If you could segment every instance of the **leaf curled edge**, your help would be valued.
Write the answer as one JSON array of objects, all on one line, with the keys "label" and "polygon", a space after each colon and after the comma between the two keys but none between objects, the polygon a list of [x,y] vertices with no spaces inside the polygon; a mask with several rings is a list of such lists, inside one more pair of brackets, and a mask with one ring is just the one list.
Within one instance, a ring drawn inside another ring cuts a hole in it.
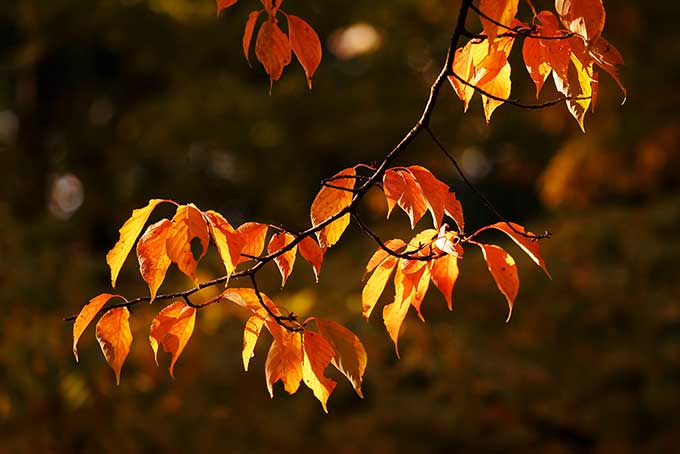
[{"label": "leaf curled edge", "polygon": [[93,298],[82,308],[75,321],[73,327],[73,351],[76,361],[78,361],[78,357],[77,344],[82,334],[94,318],[108,301],[113,298],[120,298],[127,302],[125,298],[119,295],[104,293]]},{"label": "leaf curled edge", "polygon": [[132,335],[129,323],[129,313],[128,309],[124,307],[119,307],[106,312],[98,322],[96,326],[96,337],[107,362],[114,371],[117,385],[120,383],[120,373],[123,365],[129,353],[132,340]]}]

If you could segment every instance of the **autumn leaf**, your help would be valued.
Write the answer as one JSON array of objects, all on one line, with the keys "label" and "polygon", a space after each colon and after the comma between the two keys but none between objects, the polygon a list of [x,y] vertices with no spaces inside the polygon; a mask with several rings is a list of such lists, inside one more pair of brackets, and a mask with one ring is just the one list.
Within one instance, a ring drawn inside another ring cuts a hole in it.
[{"label": "autumn leaf", "polygon": [[182,302],[175,302],[161,310],[152,323],[150,328],[149,339],[157,365],[158,365],[157,353],[160,345],[162,345],[165,352],[172,354],[169,369],[170,375],[174,378],[174,366],[178,358],[184,349],[194,330],[196,309],[189,306]]},{"label": "autumn leaf", "polygon": [[396,204],[401,207],[410,219],[411,227],[414,228],[417,223],[428,209],[428,205],[424,198],[423,191],[410,171],[401,169],[388,169],[383,176],[383,188],[388,205],[388,217]]},{"label": "autumn leaf", "polygon": [[[364,276],[372,271],[390,255],[389,252],[385,251],[382,247],[378,247],[377,249],[367,264],[365,274]],[[394,239],[384,242],[385,246],[392,251],[397,252],[405,246],[406,244],[403,240],[399,239]]]},{"label": "autumn leaf", "polygon": [[315,318],[316,324],[319,332],[332,348],[334,353],[330,363],[341,372],[350,382],[359,396],[363,398],[361,386],[367,362],[367,354],[360,340],[353,332],[341,325],[333,321],[323,319]]},{"label": "autumn leaf", "polygon": [[303,343],[304,353],[302,368],[302,377],[304,382],[313,392],[315,396],[321,402],[324,412],[328,413],[327,408],[327,402],[328,398],[336,386],[336,382],[328,378],[324,375],[324,371],[330,363],[335,353],[331,346],[320,334],[310,331],[304,331]]},{"label": "autumn leaf", "polygon": [[291,48],[300,62],[305,72],[308,81],[308,85],[311,90],[312,87],[312,78],[321,61],[322,55],[321,44],[318,35],[310,25],[302,19],[293,15],[287,15],[288,27]]},{"label": "autumn leaf", "polygon": [[265,364],[265,371],[267,386],[271,397],[273,398],[273,384],[280,380],[284,383],[284,389],[290,394],[294,394],[297,390],[302,379],[302,352],[301,337],[299,333],[286,331],[284,330],[280,339],[275,337],[269,350]]},{"label": "autumn leaf", "polygon": [[452,310],[452,292],[459,273],[458,262],[458,258],[450,255],[446,255],[432,261],[431,270],[431,280],[443,295],[447,303],[449,310]]},{"label": "autumn leaf", "polygon": [[[310,212],[311,223],[314,228],[331,217],[336,215],[351,204],[355,182],[356,172],[354,168],[348,168],[338,173],[331,178],[329,180],[334,187],[323,186],[313,201]],[[336,244],[350,222],[350,214],[345,214],[320,230],[317,234],[320,246],[329,248]],[[336,189],[335,187],[343,188],[348,190]]]},{"label": "autumn leaf", "polygon": [[[209,245],[210,237],[207,226],[202,214],[194,204],[179,206],[172,220],[172,225],[169,230],[167,236],[166,248],[168,256],[174,263],[176,263],[181,271],[192,279],[197,286],[198,284],[196,273],[198,262],[205,254]],[[192,241],[197,238],[200,242],[201,252],[196,259],[192,251]]]},{"label": "autumn leaf", "polygon": [[570,64],[568,68],[566,79],[562,78],[555,70],[553,73],[553,77],[557,90],[567,97],[566,103],[569,110],[572,115],[577,121],[582,131],[585,132],[584,119],[586,113],[591,103],[592,91],[591,79],[592,69],[592,64],[585,65],[572,53],[570,59]]},{"label": "autumn leaf", "polygon": [[238,0],[216,0],[217,4],[217,13],[218,15],[222,12],[221,11],[236,4]]},{"label": "autumn leaf", "polygon": [[247,19],[242,40],[242,45],[244,54],[249,66],[250,66],[249,54],[250,46],[252,40],[252,36],[256,25],[257,20],[262,11],[251,11]]},{"label": "autumn leaf", "polygon": [[254,355],[254,350],[260,333],[265,321],[267,315],[265,310],[261,307],[256,314],[249,317],[246,322],[244,330],[242,353],[242,358],[245,371],[248,371],[249,361]]},{"label": "autumn leaf", "polygon": [[552,69],[549,63],[549,45],[545,43],[549,40],[533,39],[529,38],[524,40],[522,51],[525,65],[530,76],[536,87],[536,98],[538,99],[540,92]]},{"label": "autumn leaf", "polygon": [[428,291],[431,278],[431,272],[429,266],[427,266],[426,262],[418,261],[419,262],[418,266],[422,268],[422,271],[407,274],[408,278],[412,280],[413,289],[410,298],[410,304],[415,309],[417,314],[421,321],[425,321],[421,311],[421,306],[427,292]]},{"label": "autumn leaf", "polygon": [[120,374],[122,366],[129,353],[132,340],[132,335],[129,324],[129,313],[128,309],[124,307],[115,308],[105,313],[98,322],[96,326],[96,336],[106,360],[115,373],[117,386],[120,382]]},{"label": "autumn leaf", "polygon": [[490,229],[500,230],[511,238],[539,267],[541,267],[548,277],[551,277],[548,271],[540,252],[540,246],[539,241],[522,235],[534,235],[533,233],[529,232],[522,226],[515,223],[510,223],[514,229],[521,233],[521,234],[516,233],[506,222],[500,222],[495,224],[484,227],[480,229],[471,236],[475,237],[480,232]]},{"label": "autumn leaf", "polygon": [[148,284],[151,298],[150,303],[155,299],[158,290],[164,279],[171,262],[166,250],[166,243],[169,231],[172,224],[169,220],[165,219],[149,226],[146,231],[138,241],[136,251],[141,274],[145,282]]},{"label": "autumn leaf", "polygon": [[507,321],[510,319],[513,307],[519,288],[519,281],[516,264],[513,258],[501,248],[495,245],[479,243],[475,243],[481,248],[488,267],[499,289],[508,302],[509,310]]},{"label": "autumn leaf", "polygon": [[605,22],[605,11],[601,0],[555,0],[555,8],[560,17],[561,22],[572,32],[579,35],[589,42],[598,38],[602,32]]},{"label": "autumn leaf", "polygon": [[325,250],[325,248],[321,248],[313,238],[309,237],[305,237],[299,244],[299,251],[302,256],[313,268],[316,282],[318,282],[320,271],[323,261]]},{"label": "autumn leaf", "polygon": [[237,231],[243,240],[244,244],[241,251],[241,256],[238,263],[241,263],[252,259],[247,256],[258,257],[264,249],[266,236],[269,225],[255,222],[246,222],[237,228]]},{"label": "autumn leaf", "polygon": [[410,306],[418,284],[424,272],[424,266],[420,267],[416,272],[407,274],[404,271],[404,267],[408,261],[400,258],[394,280],[395,286],[395,297],[393,302],[384,306],[383,311],[383,321],[390,337],[394,343],[397,356],[399,357],[398,342],[399,333],[404,320]]},{"label": "autumn leaf", "polygon": [[457,226],[460,233],[463,234],[465,225],[463,212],[461,203],[458,200],[453,192],[449,192],[446,199],[445,204],[445,214],[454,220]]},{"label": "autumn leaf", "polygon": [[[483,13],[494,21],[509,27],[512,21],[517,14],[519,0],[480,0],[479,8]],[[489,38],[489,43],[494,42],[498,34],[506,31],[505,29],[495,24],[484,17],[480,17],[483,28]]]},{"label": "autumn leaf", "polygon": [[231,275],[239,262],[244,245],[244,241],[240,233],[237,232],[221,214],[213,211],[208,211],[204,213],[208,222],[209,230],[227,273],[227,277]]},{"label": "autumn leaf", "polygon": [[272,17],[274,17],[277,13],[280,7],[283,0],[275,1],[277,0],[260,0],[268,14]]},{"label": "autumn leaf", "polygon": [[132,215],[119,230],[120,236],[118,241],[114,246],[107,254],[106,259],[111,271],[111,277],[112,287],[115,287],[117,278],[121,268],[124,262],[152,212],[158,204],[164,202],[175,203],[169,200],[159,199],[151,199],[146,207],[133,210]]},{"label": "autumn leaf", "polygon": [[[625,103],[627,96],[627,91],[620,79],[620,68],[624,63],[623,57],[615,47],[602,37],[598,37],[597,39],[593,40],[588,48],[589,55],[595,60],[595,62],[611,76],[619,86],[625,96],[621,104]],[[593,97],[595,97],[595,90],[593,90]],[[593,98],[593,104],[596,102]]]},{"label": "autumn leaf", "polygon": [[377,267],[364,286],[362,293],[362,306],[363,310],[362,314],[365,319],[369,318],[375,305],[382,294],[397,264],[398,258],[393,256],[387,256]]},{"label": "autumn leaf", "polygon": [[110,299],[115,298],[120,298],[127,302],[125,298],[119,295],[104,293],[93,298],[82,308],[75,321],[73,327],[73,351],[76,361],[78,361],[78,357],[77,344],[82,334],[93,319]]},{"label": "autumn leaf", "polygon": [[432,216],[433,224],[436,228],[440,227],[446,208],[446,204],[449,192],[449,186],[438,179],[428,170],[418,165],[408,167],[408,169],[416,180],[421,189],[424,200]]},{"label": "autumn leaf", "polygon": [[[274,259],[282,277],[281,287],[284,287],[288,278],[292,272],[297,252],[297,245],[288,250],[275,258]],[[284,248],[295,240],[295,236],[286,232],[279,232],[273,235],[268,245],[268,253],[272,254]]]},{"label": "autumn leaf", "polygon": [[275,18],[270,17],[261,27],[258,33],[255,51],[257,59],[261,62],[270,78],[270,93],[274,81],[279,80],[283,72],[283,68],[289,64],[291,60],[291,47],[287,36],[279,27]]}]

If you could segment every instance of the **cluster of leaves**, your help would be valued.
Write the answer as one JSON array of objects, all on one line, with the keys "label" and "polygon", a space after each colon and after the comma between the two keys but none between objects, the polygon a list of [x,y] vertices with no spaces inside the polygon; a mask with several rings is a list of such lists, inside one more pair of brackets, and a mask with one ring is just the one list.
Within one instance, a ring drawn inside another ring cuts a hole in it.
[{"label": "cluster of leaves", "polygon": [[[287,14],[280,8],[283,0],[261,0],[264,9],[253,11],[249,13],[245,27],[243,38],[243,51],[248,63],[252,38],[259,18],[262,13],[266,14],[267,18],[260,28],[256,37],[255,50],[256,58],[260,61],[270,78],[270,90],[273,82],[279,80],[285,67],[290,63],[294,52],[305,72],[310,90],[312,86],[312,78],[322,58],[322,52],[319,37],[315,31],[308,23],[298,16]],[[217,8],[218,14],[237,3],[239,0],[217,0]],[[288,35],[280,28],[277,17],[279,12],[286,18]]]},{"label": "cluster of leaves", "polygon": [[496,108],[509,100],[511,89],[511,68],[508,58],[517,37],[524,37],[522,52],[525,65],[535,85],[537,99],[544,84],[551,73],[557,90],[565,96],[564,100],[570,112],[584,131],[584,117],[589,107],[594,110],[598,93],[599,81],[595,64],[611,75],[623,91],[625,98],[626,91],[619,77],[619,68],[624,62],[619,51],[602,36],[605,23],[605,11],[601,0],[555,0],[556,14],[547,10],[537,12],[529,0],[533,15],[531,26],[517,19],[519,0],[481,0],[478,11],[484,32],[456,51],[450,82],[467,109],[476,90],[480,92],[487,123]]}]

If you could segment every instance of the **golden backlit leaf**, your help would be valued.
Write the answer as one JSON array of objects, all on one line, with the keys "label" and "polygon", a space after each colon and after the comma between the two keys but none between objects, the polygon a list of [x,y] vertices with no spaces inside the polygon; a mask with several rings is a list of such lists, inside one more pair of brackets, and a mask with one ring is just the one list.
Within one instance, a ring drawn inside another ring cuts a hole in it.
[{"label": "golden backlit leaf", "polygon": [[260,28],[257,36],[255,52],[257,59],[261,62],[270,78],[270,92],[273,82],[279,80],[283,72],[283,68],[289,64],[291,60],[291,47],[287,36],[278,26],[277,21],[274,17],[270,17]]},{"label": "golden backlit leaf", "polygon": [[120,374],[122,366],[129,353],[132,340],[132,335],[129,323],[129,313],[128,309],[124,307],[119,307],[111,310],[105,313],[98,322],[96,326],[96,337],[107,362],[114,371],[116,378],[116,383],[120,384]]},{"label": "golden backlit leaf", "polygon": [[499,289],[506,299],[509,307],[508,322],[511,316],[513,307],[519,288],[519,281],[516,264],[513,258],[505,251],[502,248],[495,245],[476,243],[481,248],[488,267]]},{"label": "golden backlit leaf", "polygon": [[335,353],[331,346],[320,334],[310,331],[305,331],[303,338],[304,357],[302,367],[302,376],[305,384],[312,390],[315,397],[321,402],[324,412],[328,413],[327,408],[327,400],[334,389],[336,385],[335,381],[326,377],[324,371],[330,363]]},{"label": "golden backlit leaf", "polygon": [[[390,254],[381,247],[378,247],[376,251],[371,258],[367,264],[365,274],[364,276],[372,271],[390,255]],[[403,240],[399,239],[393,239],[387,241],[384,243],[387,248],[395,252],[397,252],[405,246],[407,245]]]},{"label": "golden backlit leaf", "polygon": [[462,205],[458,200],[453,192],[449,192],[446,199],[445,206],[445,214],[454,220],[457,226],[460,233],[464,233],[464,229],[465,225],[463,212]]},{"label": "golden backlit leaf", "polygon": [[244,243],[241,253],[242,255],[237,263],[241,263],[252,259],[246,256],[258,257],[264,249],[266,236],[269,225],[255,222],[246,222],[237,228],[237,232],[241,235]]},{"label": "golden backlit leaf", "polygon": [[126,301],[126,299],[119,295],[104,293],[93,298],[82,308],[73,325],[73,351],[76,361],[78,361],[78,356],[77,345],[81,335],[94,318],[108,301],[113,298],[120,298]]},{"label": "golden backlit leaf", "polygon": [[458,258],[447,254],[443,257],[433,260],[431,267],[431,277],[432,281],[442,294],[446,300],[449,310],[452,310],[452,294],[454,286],[459,274],[458,262]]},{"label": "golden backlit leaf", "polygon": [[285,390],[290,394],[294,394],[297,390],[302,379],[302,363],[303,357],[300,333],[295,333],[287,331],[283,331],[280,338],[275,337],[273,342],[269,350],[265,364],[265,370],[267,386],[271,397],[273,398],[273,384],[280,380],[283,382]]},{"label": "golden backlit leaf", "polygon": [[359,396],[363,398],[363,394],[361,388],[363,377],[367,363],[367,355],[362,343],[359,339],[353,332],[336,322],[317,318],[315,320],[320,334],[330,345],[334,352],[331,362],[350,382]]},{"label": "golden backlit leaf", "polygon": [[579,35],[587,41],[591,41],[599,37],[604,27],[606,15],[602,0],[555,0],[555,8],[562,22],[570,31]]},{"label": "golden backlit leaf", "polygon": [[423,197],[431,214],[435,228],[440,228],[446,208],[446,203],[449,192],[449,186],[438,179],[428,170],[418,165],[407,167],[416,180],[422,191]]},{"label": "golden backlit leaf", "polygon": [[250,66],[249,54],[250,44],[252,40],[252,36],[256,25],[257,20],[261,12],[262,11],[251,11],[247,19],[242,40],[242,45],[244,54],[247,61]]},{"label": "golden backlit leaf", "polygon": [[263,325],[267,316],[266,311],[262,308],[260,308],[255,315],[250,316],[247,320],[244,329],[242,353],[242,358],[245,371],[248,371],[249,361],[254,355],[254,350]]},{"label": "golden backlit leaf", "polygon": [[573,117],[576,119],[583,132],[585,132],[584,119],[586,113],[591,103],[592,91],[591,79],[592,69],[592,64],[585,66],[572,52],[566,80],[558,75],[557,71],[553,71],[553,76],[557,90],[569,98],[566,102],[568,108]]},{"label": "golden backlit leaf", "polygon": [[287,15],[288,27],[291,48],[300,62],[306,74],[309,88],[312,89],[312,78],[321,61],[322,55],[321,43],[317,34],[311,26],[301,18],[290,14]]},{"label": "golden backlit leaf", "polygon": [[[486,41],[480,42],[475,42],[471,40],[462,48],[457,49],[454,55],[454,61],[452,65],[453,72],[466,81],[471,83],[475,75],[476,69],[489,54],[490,47]],[[469,103],[475,92],[473,88],[464,84],[454,76],[449,76],[449,80],[457,94],[464,104],[464,111],[468,111]]]},{"label": "golden backlit leaf", "polygon": [[[288,250],[274,259],[282,277],[281,287],[284,287],[288,278],[292,272],[297,252],[297,245]],[[279,232],[272,236],[268,245],[268,253],[271,254],[277,252],[293,242],[295,240],[295,236],[286,232]]]},{"label": "golden backlit leaf", "polygon": [[[479,4],[479,9],[487,16],[493,20],[501,24],[509,27],[512,21],[515,17],[517,13],[519,0],[481,0]],[[489,43],[493,42],[498,34],[506,32],[507,30],[495,24],[484,17],[480,17],[483,28],[486,34],[489,38]]]},{"label": "golden backlit leaf", "polygon": [[[169,258],[178,265],[179,269],[193,280],[196,285],[198,285],[196,274],[197,265],[199,260],[206,254],[210,239],[208,228],[201,212],[194,204],[179,206],[172,220],[172,224],[167,235],[166,249]],[[192,250],[192,240],[198,239],[202,250],[196,259]]]},{"label": "golden backlit leaf", "polygon": [[396,202],[409,217],[412,229],[428,209],[428,206],[423,195],[423,191],[414,177],[408,170],[400,169],[388,169],[385,173],[383,179],[383,188],[388,205],[388,217]]},{"label": "golden backlit leaf", "polygon": [[[496,229],[501,231],[510,237],[538,266],[542,268],[545,273],[550,277],[550,274],[542,257],[541,257],[539,240],[528,238],[517,233],[510,228],[506,222],[500,222],[495,224],[484,227],[478,230],[473,236],[475,236],[480,232],[490,229]],[[521,225],[514,223],[510,223],[516,230],[522,233],[530,235],[534,235],[533,233],[529,232]]]},{"label": "golden backlit leaf", "polygon": [[[330,184],[337,187],[348,189],[344,190],[323,186],[313,201],[310,212],[312,226],[316,227],[327,219],[337,214],[351,204],[353,197],[351,190],[354,190],[356,172],[354,168],[349,168],[340,172],[330,179]],[[350,214],[345,214],[322,229],[317,234],[320,246],[328,248],[331,247],[338,241],[348,225],[350,221]]]},{"label": "golden backlit leaf", "polygon": [[541,90],[551,71],[549,63],[549,48],[547,44],[547,40],[533,39],[529,38],[524,40],[522,51],[525,65],[536,87],[536,98],[538,99]]},{"label": "golden backlit leaf", "polygon": [[397,264],[398,258],[393,256],[387,256],[377,267],[364,286],[362,293],[362,306],[363,310],[362,314],[365,319],[369,318],[375,305],[382,294],[389,279],[394,269]]},{"label": "golden backlit leaf", "polygon": [[152,322],[150,329],[149,339],[157,365],[158,363],[157,354],[159,345],[162,345],[165,352],[172,354],[169,369],[170,374],[174,379],[174,366],[178,358],[182,352],[193,333],[195,322],[196,309],[189,306],[182,302],[175,302],[161,310]]},{"label": "golden backlit leaf", "polygon": [[119,230],[120,236],[118,241],[114,246],[107,254],[106,259],[111,271],[111,277],[112,287],[115,287],[118,275],[122,266],[137,238],[141,232],[151,213],[157,205],[163,202],[175,203],[169,200],[159,199],[151,199],[146,207],[133,210],[132,215]]},{"label": "golden backlit leaf", "polygon": [[150,302],[153,302],[156,296],[158,288],[160,287],[171,264],[171,261],[167,254],[166,247],[166,243],[169,231],[172,224],[170,220],[164,219],[149,226],[137,243],[136,251],[141,275],[149,287],[151,297]]},{"label": "golden backlit leaf", "polygon": [[429,287],[431,275],[430,269],[425,262],[419,261],[418,266],[420,269],[413,273],[407,273],[406,276],[411,279],[413,292],[410,298],[411,305],[416,311],[418,316],[423,322],[425,321],[421,311],[421,306]]},{"label": "golden backlit leaf", "polygon": [[228,276],[231,275],[239,262],[244,245],[244,241],[240,233],[238,233],[222,215],[213,211],[206,211],[205,216],[208,221],[209,230],[220,257],[225,267]]},{"label": "golden backlit leaf", "polygon": [[301,255],[313,268],[316,282],[318,283],[320,271],[323,261],[324,254],[326,249],[319,246],[315,239],[306,236],[299,244],[299,251]]}]

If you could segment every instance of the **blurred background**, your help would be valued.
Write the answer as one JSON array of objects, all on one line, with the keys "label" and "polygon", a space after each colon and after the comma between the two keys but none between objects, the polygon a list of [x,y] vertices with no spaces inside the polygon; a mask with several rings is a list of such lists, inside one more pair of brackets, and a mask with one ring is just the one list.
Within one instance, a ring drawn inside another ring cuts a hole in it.
[{"label": "blurred background", "polygon": [[[520,264],[521,289],[511,322],[505,323],[507,309],[477,250],[468,249],[455,290],[453,313],[434,289],[424,303],[425,325],[409,313],[401,339],[399,361],[377,313],[365,324],[360,315],[361,270],[376,246],[354,226],[349,228],[341,244],[328,253],[318,286],[308,265],[299,259],[289,285],[281,292],[275,270],[263,274],[263,291],[291,311],[336,319],[359,334],[369,353],[362,401],[340,376],[326,415],[307,388],[289,397],[278,384],[270,401],[263,372],[269,338],[263,335],[248,373],[242,370],[240,351],[244,312],[218,304],[199,313],[196,330],[170,379],[165,355],[157,368],[147,341],[148,325],[162,304],[135,309],[131,322],[135,339],[118,388],[89,327],[81,341],[78,365],[71,354],[71,324],[62,321],[95,295],[111,290],[105,255],[117,239],[117,231],[132,210],[159,196],[223,212],[234,226],[250,219],[300,229],[308,226],[308,211],[321,179],[353,164],[380,160],[416,121],[445,53],[458,6],[455,0],[285,1],[284,9],[307,20],[322,36],[324,58],[309,92],[300,65],[293,61],[269,96],[268,78],[255,58],[250,70],[240,48],[246,16],[260,2],[243,0],[217,19],[213,0],[23,0],[0,2],[0,403],[2,452],[273,452],[325,449],[330,452],[595,452],[600,453],[671,452],[680,446],[680,272],[679,118],[680,46],[677,24],[659,18],[680,16],[677,2],[608,1],[606,35],[628,61],[622,79],[630,94],[624,106],[617,85],[602,72],[598,110],[587,116],[585,136],[563,105],[536,112],[500,107],[487,127],[478,96],[467,114],[449,86],[443,88],[432,125],[471,177],[506,216],[536,231],[551,230],[555,235],[542,246],[552,282],[507,238],[487,237],[506,246]],[[425,135],[404,152],[399,164],[423,164],[456,189],[465,209],[469,230],[495,221]],[[384,199],[376,190],[364,205],[365,217],[383,238],[410,236],[406,216],[399,212],[386,224]],[[513,56],[513,96],[531,102],[535,94],[517,44]],[[116,290],[129,298],[147,293],[132,257],[125,264]],[[173,266],[161,291],[182,290],[192,285]],[[200,266],[202,280],[220,275],[220,264],[212,251]],[[540,99],[556,97],[550,81]],[[519,18],[531,20],[524,1]],[[533,0],[539,9],[553,2]],[[480,30],[476,17],[469,28]]]}]

